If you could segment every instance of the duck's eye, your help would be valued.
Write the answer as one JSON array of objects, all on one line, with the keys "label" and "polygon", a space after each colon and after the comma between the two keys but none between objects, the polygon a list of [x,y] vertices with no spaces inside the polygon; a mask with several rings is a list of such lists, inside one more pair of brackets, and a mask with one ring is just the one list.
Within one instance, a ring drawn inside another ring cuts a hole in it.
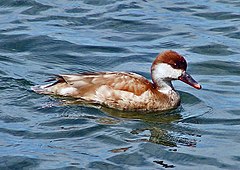
[{"label": "duck's eye", "polygon": [[179,64],[175,63],[173,64],[173,68],[178,69],[180,68]]}]

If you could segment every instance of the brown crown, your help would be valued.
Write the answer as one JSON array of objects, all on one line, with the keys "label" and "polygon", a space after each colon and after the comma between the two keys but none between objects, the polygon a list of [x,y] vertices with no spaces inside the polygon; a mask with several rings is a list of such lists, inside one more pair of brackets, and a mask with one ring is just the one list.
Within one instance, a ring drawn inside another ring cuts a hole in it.
[{"label": "brown crown", "polygon": [[159,54],[154,61],[152,67],[155,65],[159,63],[165,63],[171,65],[171,67],[175,69],[179,69],[186,70],[187,68],[187,63],[185,59],[181,55],[174,51],[170,50],[166,51],[165,51]]}]

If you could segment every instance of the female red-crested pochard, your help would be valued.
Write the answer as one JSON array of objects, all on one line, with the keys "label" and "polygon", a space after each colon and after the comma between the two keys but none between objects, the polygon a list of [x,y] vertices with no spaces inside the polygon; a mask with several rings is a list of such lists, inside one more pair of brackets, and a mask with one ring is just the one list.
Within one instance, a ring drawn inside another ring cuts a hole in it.
[{"label": "female red-crested pochard", "polygon": [[192,86],[197,89],[201,89],[201,86],[186,72],[187,66],[186,60],[176,52],[169,50],[159,54],[154,61],[151,67],[152,82],[148,81],[145,77],[134,73],[126,72],[95,72],[75,74],[65,74],[57,75],[53,80],[57,80],[52,84],[32,86],[32,90],[41,94],[47,94],[65,96],[75,98],[80,101],[84,101],[88,103],[97,104],[121,110],[134,111],[162,111],[177,108],[180,104],[180,96],[175,90],[172,84],[171,80],[180,80]]}]

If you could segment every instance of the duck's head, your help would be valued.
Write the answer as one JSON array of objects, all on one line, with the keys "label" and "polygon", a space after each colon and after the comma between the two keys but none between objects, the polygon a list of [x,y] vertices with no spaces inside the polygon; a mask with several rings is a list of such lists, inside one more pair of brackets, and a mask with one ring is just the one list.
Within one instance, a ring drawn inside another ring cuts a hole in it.
[{"label": "duck's head", "polygon": [[155,85],[159,87],[163,86],[164,82],[172,86],[171,83],[172,80],[180,80],[188,84],[197,89],[201,89],[201,85],[196,82],[186,71],[187,67],[187,63],[183,56],[174,51],[169,50],[161,53],[157,56],[152,65],[151,70],[152,75],[152,79]]}]

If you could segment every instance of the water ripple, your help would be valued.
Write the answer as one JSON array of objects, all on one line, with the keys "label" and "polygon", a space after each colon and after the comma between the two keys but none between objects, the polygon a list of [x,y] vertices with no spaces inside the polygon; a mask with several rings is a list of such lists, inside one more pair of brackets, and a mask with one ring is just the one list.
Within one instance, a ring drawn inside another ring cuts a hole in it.
[{"label": "water ripple", "polygon": [[198,13],[194,15],[197,16],[202,17],[209,20],[224,20],[235,19],[239,19],[240,17],[240,15],[238,14],[233,13],[229,12],[211,12],[207,13]]},{"label": "water ripple", "polygon": [[197,63],[192,65],[198,67],[198,74],[207,75],[210,73],[212,75],[222,75],[220,76],[229,75],[236,75],[236,76],[240,74],[240,69],[239,71],[240,65],[240,63],[236,62],[230,62],[214,60],[210,60],[206,62]]},{"label": "water ripple", "polygon": [[210,45],[198,46],[192,48],[191,50],[190,48],[190,51],[195,53],[207,55],[219,55],[226,56],[234,54],[236,54],[238,53],[230,50],[229,51],[229,47],[224,45],[218,44],[214,44]]}]

